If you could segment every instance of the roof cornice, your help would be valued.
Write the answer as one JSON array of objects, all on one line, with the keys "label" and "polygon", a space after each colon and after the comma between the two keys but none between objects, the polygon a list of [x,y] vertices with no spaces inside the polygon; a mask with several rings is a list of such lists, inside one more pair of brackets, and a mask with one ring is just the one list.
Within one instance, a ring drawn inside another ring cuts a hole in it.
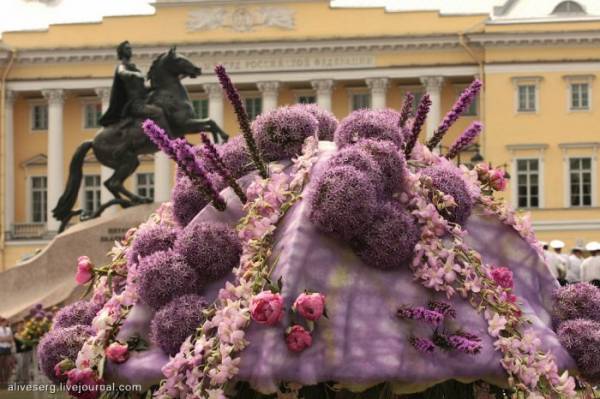
[{"label": "roof cornice", "polygon": [[490,32],[471,34],[468,36],[470,41],[483,47],[504,46],[550,46],[582,44],[595,44],[600,43],[600,31],[596,30],[580,31],[557,31],[535,32]]}]

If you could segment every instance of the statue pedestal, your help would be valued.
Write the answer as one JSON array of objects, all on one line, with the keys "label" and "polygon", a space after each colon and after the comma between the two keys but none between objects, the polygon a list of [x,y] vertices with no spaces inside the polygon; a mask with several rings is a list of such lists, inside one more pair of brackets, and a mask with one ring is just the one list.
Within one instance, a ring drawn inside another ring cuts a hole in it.
[{"label": "statue pedestal", "polygon": [[0,292],[0,315],[12,319],[18,318],[26,314],[33,305],[40,303],[47,307],[66,301],[76,300],[86,291],[75,283],[76,262],[79,256],[86,255],[98,266],[108,262],[107,253],[112,247],[115,241],[120,240],[128,229],[143,223],[160,204],[154,203],[125,209],[115,214],[77,224],[54,238],[40,254],[18,266],[0,274],[1,287]]}]

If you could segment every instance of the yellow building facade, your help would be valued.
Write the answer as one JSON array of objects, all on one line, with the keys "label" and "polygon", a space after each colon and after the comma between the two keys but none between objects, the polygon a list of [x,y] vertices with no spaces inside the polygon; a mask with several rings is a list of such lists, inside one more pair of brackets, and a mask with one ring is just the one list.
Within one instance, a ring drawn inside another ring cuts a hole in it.
[{"label": "yellow building facade", "polygon": [[[327,0],[264,0],[260,1],[196,0],[157,0],[155,15],[108,17],[97,23],[53,25],[46,31],[5,32],[0,43],[2,143],[1,147],[2,269],[8,269],[46,244],[59,225],[48,215],[63,190],[72,153],[81,142],[92,138],[97,130],[97,115],[107,106],[116,60],[115,46],[127,38],[134,48],[134,62],[145,72],[154,58],[172,46],[203,69],[202,76],[184,81],[200,115],[211,117],[231,135],[239,133],[235,115],[221,92],[212,70],[217,63],[225,64],[252,114],[295,102],[315,102],[333,112],[340,120],[357,107],[400,108],[405,92],[430,93],[433,104],[423,138],[431,134],[462,89],[477,76],[486,85],[475,106],[452,128],[442,145],[447,147],[471,121],[480,120],[486,125],[478,146],[460,155],[467,163],[477,152],[494,165],[505,165],[511,177],[506,196],[515,206],[531,212],[540,240],[562,239],[569,247],[600,239],[598,152],[600,145],[600,51],[600,11],[593,1],[552,1],[532,11],[524,1],[509,0],[486,13],[481,13],[332,7]],[[168,198],[174,168],[163,155],[143,158],[138,171],[126,182],[129,189],[163,202]],[[86,159],[79,205],[90,210],[111,197],[100,185],[112,173],[91,157]]]}]

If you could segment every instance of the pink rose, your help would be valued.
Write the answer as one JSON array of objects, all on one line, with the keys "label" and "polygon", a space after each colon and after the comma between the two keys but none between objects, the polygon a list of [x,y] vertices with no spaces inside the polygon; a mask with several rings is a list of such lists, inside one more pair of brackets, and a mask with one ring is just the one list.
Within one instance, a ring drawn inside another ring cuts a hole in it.
[{"label": "pink rose", "polygon": [[286,343],[289,350],[295,352],[301,352],[312,345],[312,337],[310,333],[303,327],[299,325],[294,325],[288,329],[286,336]]},{"label": "pink rose", "polygon": [[85,284],[91,280],[93,275],[93,265],[90,260],[87,256],[82,256],[78,258],[77,270],[75,279],[77,283],[81,285]]},{"label": "pink rose", "polygon": [[490,185],[494,190],[499,191],[503,191],[505,190],[507,185],[507,181],[505,176],[505,172],[501,169],[493,169],[490,174]]},{"label": "pink rose", "polygon": [[123,363],[128,360],[129,353],[127,344],[122,344],[118,342],[113,342],[106,348],[105,353],[108,359],[116,363]]},{"label": "pink rose", "polygon": [[297,312],[307,320],[316,321],[323,315],[325,307],[325,296],[319,293],[313,293],[311,294],[303,293],[299,295],[294,304],[293,307]]},{"label": "pink rose", "polygon": [[491,276],[494,281],[500,286],[504,288],[508,289],[513,287],[513,274],[511,270],[505,267],[494,267],[491,271]]},{"label": "pink rose", "polygon": [[271,325],[277,324],[283,316],[283,297],[278,293],[274,293],[270,291],[264,291],[253,297],[250,307],[252,319],[260,324]]},{"label": "pink rose", "polygon": [[70,395],[80,399],[95,399],[99,397],[101,393],[99,385],[103,382],[98,379],[93,371],[89,368],[82,370],[75,368],[66,373],[68,376],[67,389]]}]

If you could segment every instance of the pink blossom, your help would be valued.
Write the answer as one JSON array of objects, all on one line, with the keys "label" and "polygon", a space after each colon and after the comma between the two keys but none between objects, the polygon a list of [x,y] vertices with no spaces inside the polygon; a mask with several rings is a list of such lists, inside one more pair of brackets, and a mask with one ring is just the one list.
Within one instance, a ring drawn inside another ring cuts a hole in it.
[{"label": "pink blossom", "polygon": [[55,376],[62,380],[63,378],[67,377],[67,373],[72,369],[76,366],[75,365],[72,360],[65,358],[54,366],[54,370]]},{"label": "pink blossom", "polygon": [[503,316],[501,316],[497,313],[494,313],[492,317],[488,319],[488,330],[489,334],[493,337],[498,337],[501,331],[505,329],[507,323],[507,319]]},{"label": "pink blossom", "polygon": [[85,284],[91,280],[93,275],[93,265],[90,260],[88,256],[82,256],[78,258],[77,270],[75,279],[77,283],[81,285]]},{"label": "pink blossom", "polygon": [[323,314],[325,307],[325,296],[319,293],[314,293],[310,294],[306,293],[303,293],[299,295],[294,304],[293,307],[301,316],[308,320],[315,321],[319,319]]},{"label": "pink blossom", "polygon": [[505,267],[495,267],[491,270],[490,274],[492,278],[497,284],[503,288],[508,289],[513,288],[513,274],[511,270]]},{"label": "pink blossom", "polygon": [[93,370],[89,368],[81,370],[76,368],[71,370],[67,374],[68,378],[67,389],[70,395],[80,399],[94,399],[98,398],[101,392],[98,386],[103,382],[97,379]]},{"label": "pink blossom", "polygon": [[505,172],[501,169],[497,168],[491,171],[490,176],[490,185],[494,190],[499,191],[503,191],[505,190],[507,185],[507,181],[505,176]]},{"label": "pink blossom", "polygon": [[260,324],[271,325],[277,324],[283,316],[283,299],[280,294],[269,291],[264,291],[254,296],[250,306],[251,316],[253,320]]},{"label": "pink blossom", "polygon": [[113,342],[106,348],[105,353],[108,359],[109,359],[116,363],[123,363],[128,360],[129,354],[128,347],[126,344],[122,344],[118,342]]},{"label": "pink blossom", "polygon": [[303,327],[299,325],[294,325],[290,327],[286,335],[286,343],[289,350],[295,352],[301,352],[303,351],[312,345],[312,337],[310,333]]}]

